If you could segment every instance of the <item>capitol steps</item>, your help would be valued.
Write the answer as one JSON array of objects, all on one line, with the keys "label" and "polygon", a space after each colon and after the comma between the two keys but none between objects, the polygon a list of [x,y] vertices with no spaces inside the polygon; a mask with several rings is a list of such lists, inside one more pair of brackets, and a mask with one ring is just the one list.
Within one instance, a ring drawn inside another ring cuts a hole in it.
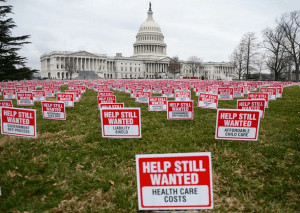
[{"label": "capitol steps", "polygon": [[100,77],[93,71],[78,71],[77,75],[78,73],[78,76],[74,78],[72,79],[74,80],[80,80],[95,79],[101,79],[101,77]]}]

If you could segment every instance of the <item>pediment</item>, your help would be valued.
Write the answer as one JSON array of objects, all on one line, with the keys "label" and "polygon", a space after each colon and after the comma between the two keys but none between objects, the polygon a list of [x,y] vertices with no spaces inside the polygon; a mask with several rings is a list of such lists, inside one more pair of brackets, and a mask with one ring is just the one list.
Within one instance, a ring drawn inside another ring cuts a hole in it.
[{"label": "pediment", "polygon": [[82,56],[89,57],[100,57],[98,55],[91,53],[90,53],[86,51],[77,51],[79,52],[74,52],[70,54],[70,56],[74,56],[78,57]]}]

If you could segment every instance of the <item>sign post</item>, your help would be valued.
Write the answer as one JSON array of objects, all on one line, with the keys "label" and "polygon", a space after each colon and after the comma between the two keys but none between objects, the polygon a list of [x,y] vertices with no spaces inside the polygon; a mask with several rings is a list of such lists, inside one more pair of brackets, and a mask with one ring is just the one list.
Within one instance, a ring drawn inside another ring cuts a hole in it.
[{"label": "sign post", "polygon": [[138,194],[138,202],[139,210],[165,210],[188,209],[213,209],[212,171],[211,156],[211,152],[204,152],[202,153],[187,153],[165,154],[156,154],[136,155],[137,186]]}]

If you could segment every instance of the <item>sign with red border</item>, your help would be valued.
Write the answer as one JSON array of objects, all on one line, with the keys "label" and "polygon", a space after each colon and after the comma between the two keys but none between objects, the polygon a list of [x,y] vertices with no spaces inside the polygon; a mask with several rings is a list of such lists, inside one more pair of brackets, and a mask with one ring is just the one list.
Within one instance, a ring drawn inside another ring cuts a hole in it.
[{"label": "sign with red border", "polygon": [[233,90],[234,88],[233,98],[245,97],[244,96],[244,88],[242,87],[234,87]]},{"label": "sign with red border", "polygon": [[31,92],[33,95],[33,100],[36,101],[44,101],[46,100],[45,91],[41,90],[34,90]]},{"label": "sign with red border", "polygon": [[148,111],[166,111],[167,109],[167,97],[149,97],[148,107]]},{"label": "sign with red border", "polygon": [[0,107],[13,107],[13,104],[11,100],[0,100]]},{"label": "sign with red border", "polygon": [[4,88],[6,89],[3,89],[3,98],[6,99],[16,99],[16,93],[15,89],[11,88],[13,89]]},{"label": "sign with red border", "polygon": [[1,107],[13,107],[13,104],[11,100],[0,100],[0,119],[1,117]]},{"label": "sign with red border", "polygon": [[265,110],[265,100],[263,99],[238,99],[237,102],[237,109],[252,110],[260,110],[261,112],[261,118],[264,118]]},{"label": "sign with red border", "polygon": [[141,112],[140,108],[101,108],[100,111],[101,121],[102,133],[102,137],[115,138],[141,138]]},{"label": "sign with red border", "polygon": [[248,93],[248,99],[252,100],[253,99],[264,99],[265,101],[265,108],[268,108],[269,98],[269,97],[268,93]]},{"label": "sign with red border", "polygon": [[2,107],[1,114],[2,117],[1,122],[1,134],[12,135],[18,136],[35,138],[37,137],[36,128],[36,110],[34,109],[15,108],[9,107]]},{"label": "sign with red border", "polygon": [[219,100],[233,100],[233,88],[223,88],[219,87],[218,90]]},{"label": "sign with red border", "polygon": [[45,92],[45,97],[54,97],[55,96],[54,89],[55,88],[45,88],[43,89]]},{"label": "sign with red border", "polygon": [[268,93],[269,95],[269,100],[276,100],[277,91],[275,87],[270,87],[266,88],[260,88],[260,92],[263,93]]},{"label": "sign with red border", "polygon": [[99,105],[100,109],[103,108],[124,108],[124,103],[100,103]]},{"label": "sign with red border", "polygon": [[17,105],[22,106],[32,106],[34,105],[33,94],[30,92],[18,92],[17,95]]},{"label": "sign with red border", "polygon": [[167,112],[167,119],[193,119],[193,101],[168,101]]},{"label": "sign with red border", "polygon": [[188,91],[177,90],[176,92],[175,90],[175,100],[178,101],[187,101],[191,100],[191,93],[188,89]]},{"label": "sign with red border", "polygon": [[199,93],[198,106],[199,107],[204,108],[217,109],[218,105],[218,95],[212,94],[203,93]]},{"label": "sign with red border", "polygon": [[151,92],[143,91],[136,93],[136,102],[143,103],[148,103],[148,98],[151,97]]},{"label": "sign with red border", "polygon": [[65,107],[74,107],[74,95],[75,97],[74,93],[57,93],[57,101],[59,102],[63,102],[65,103]]},{"label": "sign with red border", "polygon": [[170,98],[174,97],[175,89],[173,88],[162,88],[162,96],[164,96]]},{"label": "sign with red border", "polygon": [[259,127],[260,119],[260,110],[252,110],[230,109],[218,109],[217,114],[217,118],[215,135],[215,139],[232,140],[258,140]]},{"label": "sign with red border", "polygon": [[210,152],[202,152],[198,153],[186,153],[164,154],[154,154],[136,155],[137,186],[138,196],[138,202],[139,210],[160,210],[193,209],[213,209],[212,165]]},{"label": "sign with red border", "polygon": [[108,96],[97,96],[98,104],[98,109],[100,109],[100,104],[103,103],[116,103],[116,97],[115,95],[112,95]]},{"label": "sign with red border", "polygon": [[42,103],[42,114],[44,119],[49,119],[62,120],[66,120],[66,115],[65,106],[64,102],[45,101],[44,101]]},{"label": "sign with red border", "polygon": [[113,94],[113,92],[111,91],[107,91],[109,92],[98,92],[98,96],[112,96]]}]

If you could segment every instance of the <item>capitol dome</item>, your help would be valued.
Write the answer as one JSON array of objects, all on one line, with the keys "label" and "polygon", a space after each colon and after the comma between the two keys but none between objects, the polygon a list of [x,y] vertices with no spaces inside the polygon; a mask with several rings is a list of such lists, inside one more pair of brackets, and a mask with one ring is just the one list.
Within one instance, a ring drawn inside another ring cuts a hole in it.
[{"label": "capitol dome", "polygon": [[151,2],[149,5],[149,9],[147,13],[148,15],[147,20],[143,23],[142,23],[136,36],[136,41],[133,46],[134,46],[134,52],[133,56],[138,57],[159,57],[166,56],[166,46],[167,46],[164,42],[164,37],[161,31],[161,29],[159,25],[154,21],[153,17],[153,13],[151,7]]}]

